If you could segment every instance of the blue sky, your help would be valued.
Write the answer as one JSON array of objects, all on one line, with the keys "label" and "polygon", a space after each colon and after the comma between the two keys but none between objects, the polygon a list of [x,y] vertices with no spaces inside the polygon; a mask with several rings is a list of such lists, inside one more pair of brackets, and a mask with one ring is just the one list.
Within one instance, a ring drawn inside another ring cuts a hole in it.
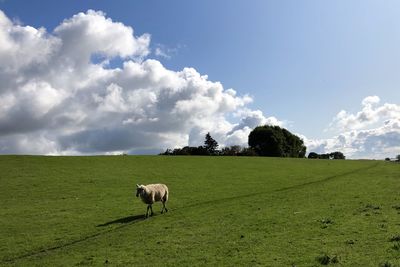
[{"label": "blue sky", "polygon": [[[0,8],[10,20],[37,28],[44,27],[50,33],[65,20],[76,14],[91,9],[104,12],[108,18],[132,27],[136,37],[146,33],[151,35],[150,48],[152,52],[147,57],[160,61],[165,68],[178,72],[185,67],[192,67],[202,75],[208,75],[208,79],[213,82],[220,81],[225,89],[232,88],[240,95],[249,94],[254,100],[245,107],[254,110],[260,110],[265,117],[273,116],[284,122],[284,126],[313,140],[330,139],[346,130],[331,126],[335,124],[335,116],[342,110],[355,116],[364,109],[361,103],[367,96],[379,96],[380,102],[374,104],[376,108],[385,104],[399,104],[400,64],[400,2],[395,1],[198,1],[34,1],[2,0]],[[349,130],[373,130],[380,126],[372,123],[369,127]],[[160,48],[168,57],[159,56],[153,52]],[[396,112],[389,119],[399,119]],[[238,122],[241,118],[236,116],[231,122]],[[228,118],[233,118],[233,114],[226,114]],[[389,153],[398,152],[397,147]],[[382,116],[378,121],[389,118]]]}]

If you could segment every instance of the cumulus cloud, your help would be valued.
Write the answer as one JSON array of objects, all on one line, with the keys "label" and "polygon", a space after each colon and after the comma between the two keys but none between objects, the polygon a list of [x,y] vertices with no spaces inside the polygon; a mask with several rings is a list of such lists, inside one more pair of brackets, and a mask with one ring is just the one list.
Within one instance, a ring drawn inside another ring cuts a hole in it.
[{"label": "cumulus cloud", "polygon": [[[0,153],[52,154],[141,153],[160,151],[168,147],[202,144],[206,132],[210,131],[220,144],[246,144],[248,132],[258,124],[282,124],[274,117],[265,118],[261,111],[252,111],[245,107],[253,100],[247,95],[238,95],[234,89],[225,89],[221,83],[210,81],[206,75],[202,75],[192,68],[185,68],[180,71],[173,71],[166,68],[158,61],[148,57],[150,52],[150,34],[135,36],[133,28],[112,20],[102,12],[89,10],[85,13],[79,13],[70,18],[66,19],[51,32],[44,29],[16,24],[0,11],[0,116]],[[113,58],[119,58],[122,63],[120,67],[111,67],[109,63]],[[226,119],[236,113],[239,122],[234,124]]]},{"label": "cumulus cloud", "polygon": [[[136,35],[133,28],[108,18],[103,12],[89,10],[66,19],[50,33],[44,28],[36,28],[12,21],[0,10],[0,93],[0,154],[53,154],[58,155],[136,153],[156,153],[168,148],[190,145],[195,146],[203,144],[205,133],[210,132],[220,145],[246,145],[249,132],[256,126],[266,124],[286,126],[286,123],[272,116],[266,116],[259,110],[250,110],[247,105],[253,100],[249,95],[238,95],[234,89],[226,88],[219,82],[211,81],[193,68],[185,68],[179,71],[173,71],[164,67],[160,61],[150,58],[150,34]],[[329,127],[336,135],[330,139],[312,140],[302,136],[309,150],[321,153],[338,150],[353,158],[380,158],[400,154],[400,105],[387,103],[381,104],[379,96],[369,96],[361,101],[361,110],[353,114],[343,110],[336,115]],[[153,53],[157,57],[171,56],[170,50],[159,45]],[[122,63],[117,67],[109,63],[116,58]]]},{"label": "cumulus cloud", "polygon": [[368,96],[362,100],[362,110],[354,114],[349,113],[345,110],[341,110],[335,117],[330,125],[330,129],[341,131],[345,131],[357,129],[363,129],[373,125],[377,123],[381,123],[385,120],[391,119],[395,119],[400,117],[400,105],[386,103],[382,105],[379,105],[381,99],[377,96]]},{"label": "cumulus cloud", "polygon": [[113,22],[110,18],[106,18],[104,13],[100,11],[94,11],[90,10],[86,13],[78,13],[71,18],[67,19],[54,30],[54,34],[62,40],[62,49],[61,53],[69,59],[73,59],[77,62],[88,60],[92,54],[97,53],[104,55],[108,58],[118,56],[124,58],[135,57],[143,57],[149,54],[150,34],[145,34],[135,38],[133,35],[134,33],[132,28],[121,23]]},{"label": "cumulus cloud", "polygon": [[343,110],[336,115],[329,127],[329,130],[340,133],[329,139],[311,140],[303,137],[308,148],[308,151],[314,151],[318,153],[324,153],[336,151],[341,151],[350,158],[371,158],[380,159],[400,154],[400,105],[385,103],[381,105],[379,96],[368,96],[362,100],[362,110],[354,114],[349,113]]}]

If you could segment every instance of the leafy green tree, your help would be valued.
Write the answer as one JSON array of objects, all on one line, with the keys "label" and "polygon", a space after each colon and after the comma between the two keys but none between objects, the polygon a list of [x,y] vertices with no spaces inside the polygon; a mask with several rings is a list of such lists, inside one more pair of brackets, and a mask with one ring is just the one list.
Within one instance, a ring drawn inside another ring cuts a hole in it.
[{"label": "leafy green tree", "polygon": [[204,146],[206,150],[207,150],[210,155],[215,155],[218,147],[218,145],[217,141],[212,138],[209,132],[208,132],[205,137],[205,139]]},{"label": "leafy green tree", "polygon": [[267,125],[263,126],[258,126],[249,134],[248,141],[249,146],[260,156],[285,157],[304,157],[306,152],[306,148],[302,140],[297,136],[291,133],[287,130],[278,126],[270,126]]},{"label": "leafy green tree", "polygon": [[343,153],[338,151],[330,153],[330,157],[333,159],[345,159],[345,157]]},{"label": "leafy green tree", "polygon": [[319,157],[321,159],[330,159],[330,154],[328,153],[324,153],[326,154],[320,154]]},{"label": "leafy green tree", "polygon": [[298,157],[302,158],[305,157],[306,152],[306,148],[302,139],[283,128],[281,128],[282,131],[285,138],[286,143],[284,152],[285,152],[284,158],[285,157],[293,157],[297,158]]},{"label": "leafy green tree", "polygon": [[310,152],[308,156],[309,159],[318,159],[319,157],[319,155],[318,154],[314,152]]},{"label": "leafy green tree", "polygon": [[258,155],[263,156],[272,156],[279,157],[283,156],[283,151],[284,139],[283,135],[281,131],[277,131],[273,126],[258,126],[249,134],[248,141],[249,146],[255,150]]}]

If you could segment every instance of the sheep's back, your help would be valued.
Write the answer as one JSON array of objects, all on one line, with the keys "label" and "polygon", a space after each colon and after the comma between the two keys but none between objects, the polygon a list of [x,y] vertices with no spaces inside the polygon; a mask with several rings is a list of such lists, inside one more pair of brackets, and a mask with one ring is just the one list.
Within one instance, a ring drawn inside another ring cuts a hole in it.
[{"label": "sheep's back", "polygon": [[150,190],[155,193],[154,194],[155,201],[159,201],[164,198],[165,195],[168,194],[168,187],[164,184],[150,184],[145,186]]}]

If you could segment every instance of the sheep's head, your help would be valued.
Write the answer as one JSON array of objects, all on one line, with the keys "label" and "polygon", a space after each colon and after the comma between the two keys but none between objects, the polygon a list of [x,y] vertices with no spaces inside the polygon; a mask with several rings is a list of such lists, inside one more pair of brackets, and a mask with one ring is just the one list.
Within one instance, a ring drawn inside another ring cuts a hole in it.
[{"label": "sheep's head", "polygon": [[138,196],[141,195],[144,190],[144,186],[142,185],[137,184],[136,187],[137,187],[136,192],[136,197],[140,197]]}]

